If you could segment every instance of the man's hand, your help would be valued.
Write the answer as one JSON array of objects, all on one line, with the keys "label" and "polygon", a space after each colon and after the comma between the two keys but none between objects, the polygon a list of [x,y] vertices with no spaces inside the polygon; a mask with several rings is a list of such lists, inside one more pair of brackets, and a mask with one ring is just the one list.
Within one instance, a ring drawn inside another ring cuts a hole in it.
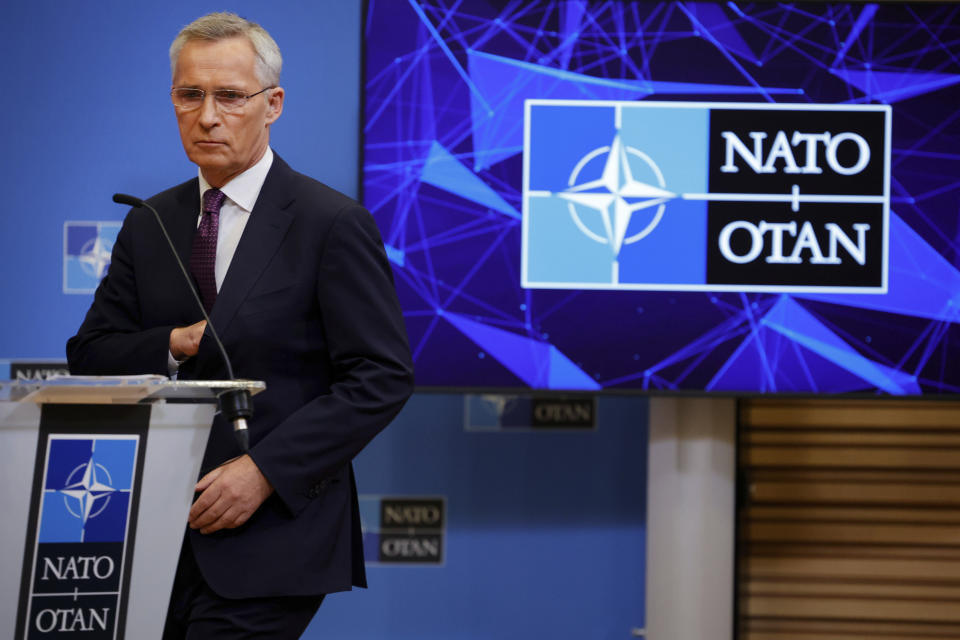
[{"label": "man's hand", "polygon": [[196,354],[206,326],[206,321],[203,320],[189,326],[176,328],[171,331],[169,342],[169,348],[172,355],[176,360],[181,361]]},{"label": "man's hand", "polygon": [[206,474],[195,486],[195,490],[202,492],[193,505],[189,513],[189,526],[194,529],[199,529],[202,534],[207,534],[223,529],[234,528],[244,524],[274,490],[249,455],[245,454],[220,466]]}]

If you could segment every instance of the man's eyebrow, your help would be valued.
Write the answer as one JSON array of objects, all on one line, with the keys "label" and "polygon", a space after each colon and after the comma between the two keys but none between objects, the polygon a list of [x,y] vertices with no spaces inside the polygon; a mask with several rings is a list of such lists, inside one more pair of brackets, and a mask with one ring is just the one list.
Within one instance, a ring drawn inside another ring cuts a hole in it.
[{"label": "man's eyebrow", "polygon": [[174,85],[173,88],[182,89],[197,89],[205,91],[215,91],[224,90],[235,91],[245,93],[248,91],[245,89],[234,86],[219,86],[212,89],[208,89],[196,84],[184,84],[182,85]]}]

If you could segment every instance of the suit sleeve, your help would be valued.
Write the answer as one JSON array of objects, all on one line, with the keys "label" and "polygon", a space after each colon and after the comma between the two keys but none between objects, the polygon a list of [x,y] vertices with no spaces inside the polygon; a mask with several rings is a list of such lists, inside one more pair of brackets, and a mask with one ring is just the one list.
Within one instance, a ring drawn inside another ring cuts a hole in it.
[{"label": "suit sleeve", "polygon": [[69,369],[72,374],[87,375],[105,375],[168,374],[167,365],[170,332],[174,327],[160,326],[142,329],[133,261],[133,228],[138,224],[138,212],[132,210],[125,220],[114,245],[108,272],[96,290],[93,302],[77,334],[68,340],[66,347]]},{"label": "suit sleeve", "polygon": [[316,294],[323,316],[323,327],[334,372],[334,381],[328,394],[315,398],[289,416],[254,446],[250,454],[293,515],[300,512],[310,500],[311,489],[341,471],[364,446],[397,415],[413,390],[413,369],[401,310],[379,232],[371,215],[360,206],[350,206],[338,214],[323,249]]}]

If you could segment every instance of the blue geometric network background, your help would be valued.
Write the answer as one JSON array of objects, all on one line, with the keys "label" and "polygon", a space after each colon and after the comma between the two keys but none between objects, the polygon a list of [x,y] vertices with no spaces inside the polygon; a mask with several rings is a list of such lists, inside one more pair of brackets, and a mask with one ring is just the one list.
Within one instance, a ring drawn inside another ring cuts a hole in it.
[{"label": "blue geometric network background", "polygon": [[[394,2],[369,0],[364,31],[363,200],[378,220],[394,268],[421,387],[689,390],[728,392],[934,394],[960,392],[960,254],[960,5],[923,3],[843,4],[808,3],[515,1],[437,0]],[[529,98],[596,100],[661,100],[893,105],[888,289],[885,295],[535,290],[520,287],[523,102]]]}]

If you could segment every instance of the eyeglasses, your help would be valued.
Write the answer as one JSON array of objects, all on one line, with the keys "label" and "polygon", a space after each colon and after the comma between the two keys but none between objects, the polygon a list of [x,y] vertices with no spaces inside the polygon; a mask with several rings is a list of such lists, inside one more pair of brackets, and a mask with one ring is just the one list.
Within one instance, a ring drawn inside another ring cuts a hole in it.
[{"label": "eyeglasses", "polygon": [[[252,94],[246,94],[239,90],[231,89],[218,89],[211,92],[215,103],[221,111],[230,112],[235,111],[243,107],[249,99],[258,95],[270,89],[277,88],[274,86],[270,86]],[[199,108],[203,103],[208,92],[202,89],[194,88],[175,88],[171,89],[171,97],[175,106],[185,112]]]}]

